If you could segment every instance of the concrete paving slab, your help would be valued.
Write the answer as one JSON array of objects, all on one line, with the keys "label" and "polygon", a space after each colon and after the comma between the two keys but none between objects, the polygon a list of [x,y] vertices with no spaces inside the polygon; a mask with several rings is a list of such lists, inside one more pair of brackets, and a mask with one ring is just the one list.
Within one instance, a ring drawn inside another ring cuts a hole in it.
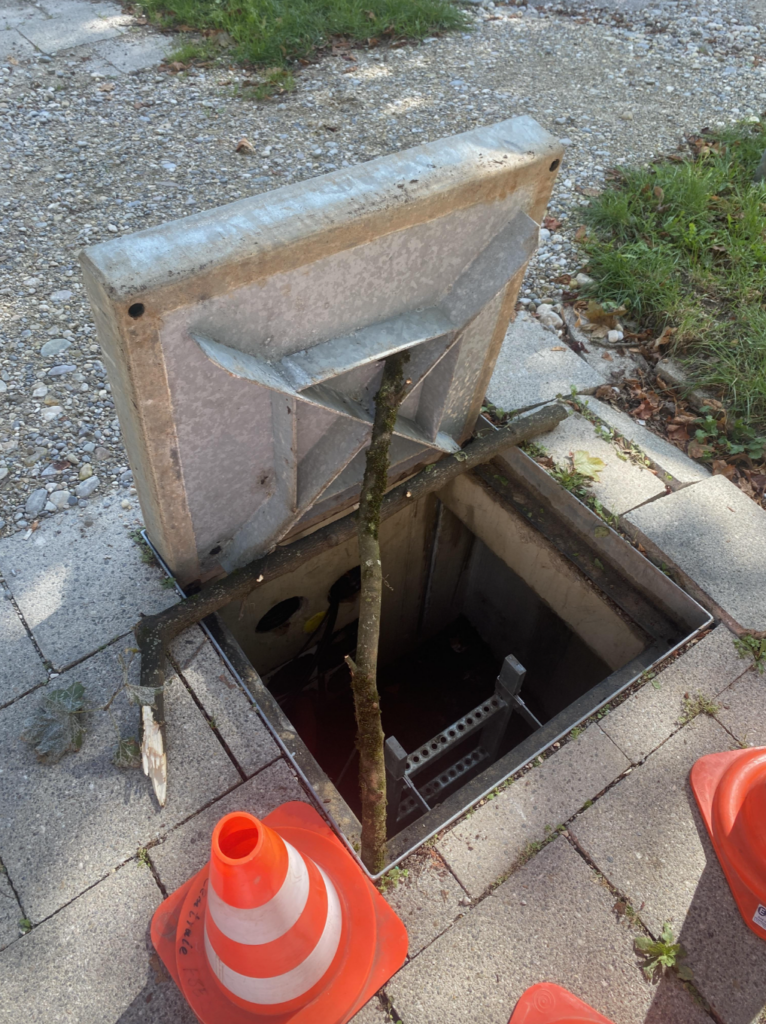
[{"label": "concrete paving slab", "polygon": [[669,740],[637,768],[571,824],[570,832],[599,870],[629,900],[653,935],[658,935],[666,921],[670,923],[687,951],[687,962],[694,974],[695,984],[726,1024],[750,1024],[766,1006],[766,944],[752,933],[743,923],[711,846],[688,783],[688,774],[694,762],[705,754],[734,748],[735,744],[718,722],[701,715]]},{"label": "concrete paving slab", "polygon": [[547,759],[464,819],[436,847],[471,897],[479,896],[487,887],[508,875],[528,848],[530,842],[542,840],[553,829],[567,820],[588,800],[593,798],[630,766],[628,759],[596,725],[590,725],[576,740],[571,740]]},{"label": "concrete paving slab", "polygon": [[88,3],[67,2],[49,4],[49,13],[55,12],[55,16],[44,20],[36,19],[23,22],[17,27],[20,34],[41,51],[50,55],[79,46],[119,36],[131,19],[112,5],[96,5]]},{"label": "concrete paving slab", "polygon": [[178,601],[174,591],[162,588],[163,575],[156,566],[142,563],[141,550],[128,536],[135,526],[135,513],[126,513],[115,505],[105,509],[86,509],[81,513],[61,514],[47,519],[28,541],[19,533],[0,541],[0,569],[45,657],[58,669],[68,666],[129,631],[142,614],[154,614]]},{"label": "concrete paving slab", "polygon": [[591,456],[602,460],[604,468],[598,472],[598,479],[590,482],[589,489],[607,510],[616,515],[620,515],[646,502],[666,494],[666,486],[653,472],[625,458],[614,445],[603,439],[597,432],[593,423],[577,413],[570,416],[541,439],[540,443],[549,453],[559,467],[571,472],[573,468],[572,457],[577,451],[585,451]]},{"label": "concrete paving slab", "polygon": [[210,643],[206,634],[199,625],[194,625],[175,638],[170,647],[170,655],[177,668],[182,671],[188,667],[202,648]]},{"label": "concrete paving slab", "polygon": [[625,413],[606,404],[593,397],[585,399],[589,411],[626,439],[638,445],[660,475],[660,479],[674,490],[710,478],[710,470],[693,460],[669,442],[641,425]]},{"label": "concrete paving slab", "polygon": [[46,15],[40,9],[30,4],[18,4],[14,3],[0,6],[0,41],[3,37],[2,34],[5,30],[17,28],[24,21],[45,19]]},{"label": "concrete paving slab", "polygon": [[641,761],[679,728],[679,721],[684,712],[684,696],[688,693],[692,698],[697,694],[713,698],[743,674],[748,669],[748,663],[740,659],[734,646],[734,636],[724,625],[720,625],[661,672],[638,691],[599,721],[601,728],[634,763]]},{"label": "concrete paving slab", "polygon": [[280,760],[201,811],[166,835],[162,842],[150,848],[149,855],[167,892],[174,891],[205,864],[210,855],[210,842],[213,830],[220,818],[233,811],[245,810],[261,818],[284,802],[295,800],[307,800],[306,795],[285,761]]},{"label": "concrete paving slab", "polygon": [[716,716],[717,720],[741,743],[751,747],[766,746],[766,676],[758,674],[752,667],[726,690],[719,695],[718,702],[720,709]]},{"label": "concrete paving slab", "polygon": [[618,1024],[709,1024],[709,1020],[671,977],[654,987],[643,978],[633,948],[634,934],[624,917],[620,920],[613,910],[614,897],[564,838],[552,842],[508,881],[399,972],[385,988],[397,1015],[406,1024],[506,1024],[517,1000],[530,985],[544,980],[559,983]]},{"label": "concrete paving slab", "polygon": [[15,29],[10,29],[0,32],[0,58],[14,57],[16,59],[32,56],[39,53],[35,46]]},{"label": "concrete paving slab", "polygon": [[766,631],[766,592],[763,583],[766,572],[766,512],[723,476],[715,476],[632,512],[625,518],[624,527],[640,541],[653,558],[663,559],[678,570],[685,585],[698,591],[700,598],[734,628],[750,632]]},{"label": "concrete paving slab", "polygon": [[27,692],[35,686],[47,681],[47,671],[12,602],[5,597],[5,592],[0,584],[0,648],[2,652],[0,659],[0,706],[5,704]]},{"label": "concrete paving slab", "polygon": [[25,916],[23,911],[19,904],[9,880],[4,866],[0,863],[0,952],[21,936],[20,923]]},{"label": "concrete paving slab", "polygon": [[413,957],[429,944],[459,917],[466,913],[466,905],[470,905],[470,901],[435,849],[422,849],[406,860],[400,867],[407,872],[406,877],[399,876],[399,881],[384,891],[385,898],[406,925],[409,941],[408,954]]},{"label": "concrete paving slab", "polygon": [[126,33],[120,37],[97,44],[95,52],[122,73],[128,74],[160,64],[168,53],[177,45],[175,40],[161,35],[138,33],[134,35]]},{"label": "concrete paving slab", "polygon": [[350,1024],[391,1024],[393,1018],[389,1014],[383,1007],[377,996],[374,996],[352,1019]]},{"label": "concrete paving slab", "polygon": [[[39,764],[32,749],[20,739],[26,718],[35,710],[41,694],[29,694],[0,713],[0,748],[3,752],[0,779],[0,855],[27,914],[35,924],[64,905],[150,842],[237,784],[241,778],[181,681],[175,676],[166,684],[166,714],[168,757],[168,797],[165,809],[158,808],[148,780],[139,769],[121,770],[110,764],[116,745],[115,727],[108,713],[94,711],[85,717],[86,735],[81,751],[67,755],[56,765]],[[58,678],[54,685],[59,688],[80,680],[91,702],[104,703],[121,682],[121,672],[117,658],[119,644],[106,649]],[[111,706],[122,736],[138,735],[138,708],[130,706],[123,692]]]},{"label": "concrete paving slab", "polygon": [[0,1020],[9,1021],[23,1020],[27,1024],[178,1024],[197,1024],[195,1018],[152,949],[148,933],[149,921],[163,897],[149,869],[131,861],[0,954],[0,971],[4,979],[0,991]]},{"label": "concrete paving slab", "polygon": [[70,14],[74,17],[90,16],[92,18],[116,18],[123,24],[129,24],[132,19],[129,15],[125,15],[119,4],[108,2],[90,2],[90,0],[44,0],[40,4],[40,8],[50,17],[64,17]]},{"label": "concrete paving slab", "polygon": [[545,328],[529,314],[520,311],[507,331],[487,392],[487,400],[504,411],[522,410],[553,400],[560,394],[568,397],[573,385],[579,393],[591,392],[604,383],[604,379],[559,339],[556,333]]},{"label": "concrete paving slab", "polygon": [[253,775],[279,756],[279,749],[251,703],[210,644],[206,642],[181,671],[184,679],[209,717],[238,764],[247,776]]}]

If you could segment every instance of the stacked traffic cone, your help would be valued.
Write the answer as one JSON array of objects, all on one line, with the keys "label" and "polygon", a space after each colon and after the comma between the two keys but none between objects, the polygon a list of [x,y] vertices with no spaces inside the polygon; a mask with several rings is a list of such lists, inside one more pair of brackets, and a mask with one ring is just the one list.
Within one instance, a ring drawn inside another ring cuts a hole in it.
[{"label": "stacked traffic cone", "polygon": [[239,811],[223,817],[213,831],[210,862],[159,907],[152,922],[152,941],[201,1024],[344,1024],[402,965],[408,948],[405,927],[314,809],[302,802],[283,804],[263,820]]},{"label": "stacked traffic cone", "polygon": [[559,986],[551,983],[540,983],[528,988],[517,1003],[509,1024],[613,1024],[608,1019]]},{"label": "stacked traffic cone", "polygon": [[750,929],[762,939],[766,939],[766,747],[705,755],[691,768],[690,779],[695,797],[717,856],[743,918]]}]

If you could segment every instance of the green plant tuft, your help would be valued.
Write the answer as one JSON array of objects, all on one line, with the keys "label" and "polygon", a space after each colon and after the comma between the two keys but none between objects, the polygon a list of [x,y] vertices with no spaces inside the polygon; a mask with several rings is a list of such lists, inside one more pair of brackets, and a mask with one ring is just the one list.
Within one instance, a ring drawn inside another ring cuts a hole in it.
[{"label": "green plant tuft", "polygon": [[163,28],[184,27],[218,35],[218,40],[183,44],[171,57],[184,63],[197,59],[209,59],[215,52],[215,48],[248,63],[283,67],[287,62],[306,58],[335,38],[360,43],[421,39],[440,31],[466,30],[472,23],[465,11],[449,0],[296,0],[244,0],[236,4],[224,0],[145,0],[143,6],[150,20]]},{"label": "green plant tuft", "polygon": [[751,635],[745,635],[734,640],[734,644],[740,658],[752,658],[755,667],[760,675],[766,668],[766,638],[757,638]]},{"label": "green plant tuft", "polygon": [[766,424],[766,293],[766,182],[753,183],[754,172],[766,145],[766,125],[745,122],[693,141],[695,153],[683,161],[661,161],[649,167],[622,170],[619,181],[591,202],[584,217],[593,229],[586,247],[593,284],[590,290],[601,301],[627,307],[629,318],[660,334],[667,326],[674,329],[673,351],[688,367],[691,387],[712,387],[722,394],[725,404],[754,428]]},{"label": "green plant tuft", "polygon": [[676,942],[670,923],[665,922],[659,940],[654,940],[646,936],[639,936],[634,940],[637,951],[646,959],[642,969],[648,979],[652,979],[670,969],[674,969],[683,980],[692,980],[692,971],[688,966],[679,964],[678,961],[686,957],[686,952],[683,946]]},{"label": "green plant tuft", "polygon": [[686,724],[701,714],[705,714],[712,717],[716,715],[720,709],[718,705],[702,694],[698,693],[693,696],[688,695],[684,697],[682,714],[679,720],[682,725]]}]

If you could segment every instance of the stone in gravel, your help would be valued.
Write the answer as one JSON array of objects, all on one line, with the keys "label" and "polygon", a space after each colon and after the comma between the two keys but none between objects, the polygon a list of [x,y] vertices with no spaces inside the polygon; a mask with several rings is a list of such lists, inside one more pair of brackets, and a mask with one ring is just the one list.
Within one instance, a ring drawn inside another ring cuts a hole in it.
[{"label": "stone in gravel", "polygon": [[53,292],[50,296],[50,300],[54,302],[65,302],[72,298],[73,292],[65,289]]},{"label": "stone in gravel", "polygon": [[39,385],[33,390],[32,395],[33,398],[43,398],[48,394],[48,390],[47,386],[43,385]]},{"label": "stone in gravel", "polygon": [[62,353],[71,346],[71,342],[63,338],[56,338],[45,343],[41,348],[40,353],[43,358],[48,358]]},{"label": "stone in gravel", "polygon": [[740,1024],[756,1020],[766,1003],[766,943],[745,927],[708,838],[688,782],[689,769],[700,756],[736,748],[735,740],[715,721],[702,714],[675,735],[571,824],[570,831],[599,871],[630,902],[655,938],[667,921],[688,953],[685,963],[692,969],[696,986],[725,1024]]},{"label": "stone in gravel", "polygon": [[538,306],[538,320],[543,326],[557,330],[563,326],[563,320],[553,311],[544,313],[540,313],[540,309]]},{"label": "stone in gravel", "polygon": [[57,516],[46,520],[27,542],[20,532],[0,541],[0,569],[44,655],[58,668],[84,657],[132,628],[140,614],[153,614],[177,602],[177,595],[161,586],[161,575],[156,567],[142,563],[139,549],[130,538],[124,524],[132,520],[118,507],[93,515],[86,541],[79,516]]},{"label": "stone in gravel", "polygon": [[8,476],[9,472],[8,467],[4,465],[0,465],[0,481],[4,480]]},{"label": "stone in gravel", "polygon": [[5,382],[1,380],[0,381],[0,394],[3,393],[7,392],[7,386]]},{"label": "stone in gravel", "polygon": [[52,504],[59,510],[68,507],[71,495],[68,490],[60,490],[52,493],[49,499]]},{"label": "stone in gravel", "polygon": [[75,1024],[194,1024],[198,1020],[162,966],[147,939],[147,925],[163,897],[149,868],[132,860],[10,947],[0,961],[5,980],[0,993],[0,1018],[9,1021],[23,1018],[25,1024],[51,1024],[55,1020]]},{"label": "stone in gravel", "polygon": [[99,476],[92,475],[87,479],[78,484],[75,489],[75,493],[78,498],[85,499],[89,498],[96,490],[100,484]]},{"label": "stone in gravel", "polygon": [[100,446],[99,446],[94,449],[93,456],[97,461],[104,461],[110,457],[110,452],[106,449]]},{"label": "stone in gravel", "polygon": [[48,493],[46,488],[40,488],[33,491],[28,498],[25,504],[25,512],[28,516],[33,517],[39,514],[43,510],[48,497]]},{"label": "stone in gravel", "polygon": [[43,423],[49,423],[59,418],[64,411],[62,406],[54,405],[41,411],[40,418]]},{"label": "stone in gravel", "polygon": [[93,476],[93,468],[89,463],[85,463],[80,469],[78,474],[80,481],[85,481]]},{"label": "stone in gravel", "polygon": [[631,766],[629,760],[595,723],[511,785],[460,822],[440,841],[437,848],[460,882],[473,897],[478,897],[491,885],[513,870],[531,843],[545,838],[547,829],[555,829]]},{"label": "stone in gravel", "polygon": [[633,511],[623,520],[626,530],[640,541],[653,558],[667,562],[679,572],[682,584],[723,618],[734,631],[760,632],[766,630],[766,512],[727,479],[719,475],[678,491],[661,500]]},{"label": "stone in gravel", "polygon": [[508,330],[487,390],[487,399],[501,410],[524,410],[554,399],[559,395],[569,396],[573,385],[580,394],[592,392],[603,383],[603,378],[594,371],[567,346],[561,344],[558,338],[525,312],[520,311]]},{"label": "stone in gravel", "polygon": [[72,364],[63,364],[52,367],[48,371],[48,376],[54,377],[65,375],[76,370],[76,365]]},{"label": "stone in gravel", "polygon": [[528,987],[544,979],[564,987],[613,1021],[623,1024],[710,1024],[706,1015],[698,1008],[671,972],[654,985],[647,984],[637,964],[634,946],[635,934],[626,915],[621,918],[613,911],[616,899],[565,838],[558,838],[403,968],[386,984],[386,993],[404,1024],[505,1024],[517,1000]]}]

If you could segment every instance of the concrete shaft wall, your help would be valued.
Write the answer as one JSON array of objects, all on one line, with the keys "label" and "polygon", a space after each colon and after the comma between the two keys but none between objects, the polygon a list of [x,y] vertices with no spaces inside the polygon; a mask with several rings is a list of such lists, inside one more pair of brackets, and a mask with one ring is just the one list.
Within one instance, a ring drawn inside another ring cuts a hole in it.
[{"label": "concrete shaft wall", "polygon": [[358,493],[382,361],[388,353],[408,349],[410,390],[401,411],[392,448],[392,482],[461,445],[472,429],[530,257],[562,154],[559,144],[529,117],[520,117],[91,247],[82,256],[85,279],[143,512],[151,538],[181,582],[227,572],[353,504]]}]

